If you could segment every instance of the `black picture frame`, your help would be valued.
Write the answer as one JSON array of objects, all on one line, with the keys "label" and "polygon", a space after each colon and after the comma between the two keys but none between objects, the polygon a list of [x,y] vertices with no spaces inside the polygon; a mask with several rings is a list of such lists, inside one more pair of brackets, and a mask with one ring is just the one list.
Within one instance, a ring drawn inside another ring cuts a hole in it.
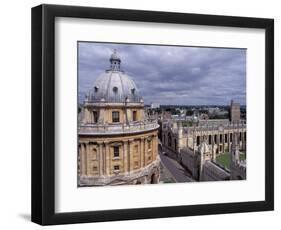
[{"label": "black picture frame", "polygon": [[[144,11],[119,9],[53,5],[42,5],[32,8],[32,206],[31,204],[32,221],[42,225],[65,224],[89,222],[110,221],[149,218],[155,218],[217,214],[274,210],[274,204],[274,23],[273,19],[239,17],[179,13]],[[117,20],[162,23],[185,24],[219,26],[265,29],[265,77],[265,133],[265,201],[211,204],[164,207],[95,211],[64,213],[55,213],[55,116],[55,29],[55,17],[62,17]]]}]

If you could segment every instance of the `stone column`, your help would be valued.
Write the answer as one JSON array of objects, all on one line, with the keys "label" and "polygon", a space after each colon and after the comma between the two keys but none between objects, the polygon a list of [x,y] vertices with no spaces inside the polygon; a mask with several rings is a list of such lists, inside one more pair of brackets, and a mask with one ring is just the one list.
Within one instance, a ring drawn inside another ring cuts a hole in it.
[{"label": "stone column", "polygon": [[90,154],[90,145],[88,142],[86,145],[86,152],[85,156],[86,155],[85,159],[86,171],[85,173],[88,177],[90,174],[90,166],[89,162],[90,156],[89,158]]},{"label": "stone column", "polygon": [[134,168],[133,155],[134,139],[129,139],[129,155],[128,153],[129,158],[128,161],[129,165],[128,169],[129,167],[129,171],[133,171]]},{"label": "stone column", "polygon": [[84,108],[84,121],[85,123],[89,123],[88,118],[88,109],[86,108]]},{"label": "stone column", "polygon": [[148,147],[148,140],[146,137],[144,140],[144,160],[143,158],[144,166],[147,164]]},{"label": "stone column", "polygon": [[[216,161],[216,153],[217,155],[216,151],[218,147],[218,146],[215,142],[215,135],[213,132],[212,135],[213,133],[212,138],[212,148],[213,160]],[[218,142],[218,139],[217,140]]]},{"label": "stone column", "polygon": [[222,149],[224,154],[225,150],[225,133],[223,131],[222,136],[222,140],[223,144],[222,148],[224,149]]},{"label": "stone column", "polygon": [[90,110],[87,106],[85,113],[86,111],[86,119],[87,123],[91,123],[91,115],[92,115]]},{"label": "stone column", "polygon": [[216,162],[216,152],[213,152],[212,157],[214,162]]},{"label": "stone column", "polygon": [[227,133],[228,139],[227,138],[228,141],[228,151],[230,154],[230,137],[229,128],[229,124],[228,127],[228,135]]},{"label": "stone column", "polygon": [[[240,145],[238,145],[242,147],[240,149],[244,148],[243,147],[243,130],[240,130],[241,136],[241,142],[239,138],[239,143]],[[239,137],[240,139],[240,135],[239,133]],[[240,144],[240,143],[241,143],[242,144]]]},{"label": "stone column", "polygon": [[104,123],[104,109],[100,109],[99,111],[98,118],[98,123]]},{"label": "stone column", "polygon": [[90,123],[94,123],[94,121],[93,110],[92,109],[88,112],[90,112]]},{"label": "stone column", "polygon": [[212,153],[214,153],[214,136],[212,132],[211,135],[211,141],[212,149]]},{"label": "stone column", "polygon": [[245,133],[243,129],[242,134],[242,151],[245,151],[246,142],[245,141]]},{"label": "stone column", "polygon": [[124,166],[124,172],[127,173],[129,169],[128,168],[128,159],[129,161],[128,156],[128,143],[127,141],[123,141],[123,150]]},{"label": "stone column", "polygon": [[245,154],[246,156],[247,146],[247,131],[245,128],[244,139],[245,145],[244,148],[245,146],[244,152],[245,150]]},{"label": "stone column", "polygon": [[103,175],[103,142],[98,142],[99,150],[98,160],[99,166],[99,174],[100,176]]},{"label": "stone column", "polygon": [[110,154],[109,143],[108,141],[104,141],[105,147],[105,173],[108,177],[109,176],[111,171],[110,168],[111,167],[110,160],[111,162]]},{"label": "stone column", "polygon": [[78,146],[77,151],[78,149],[77,156],[77,171],[79,176],[81,176],[82,172],[81,171],[81,145],[82,144],[78,143]]},{"label": "stone column", "polygon": [[154,159],[155,161],[158,155],[158,140],[157,133],[153,138],[153,144],[152,142],[153,146],[152,144],[153,148],[153,158],[152,158],[154,162]]},{"label": "stone column", "polygon": [[231,130],[229,136],[230,134],[229,139],[230,139],[229,144],[229,153],[231,151],[233,140],[233,130]]},{"label": "stone column", "polygon": [[106,156],[105,149],[104,140],[102,143],[103,148],[102,151],[102,175],[106,175]]},{"label": "stone column", "polygon": [[[151,143],[151,158],[153,162],[154,159],[156,147],[155,149],[155,137],[153,134],[151,137],[151,141],[150,139]],[[147,150],[148,148],[148,143],[147,145]]]},{"label": "stone column", "polygon": [[84,143],[81,143],[80,146],[80,154],[79,152],[80,156],[80,175],[84,176],[85,174],[86,176],[86,165],[85,161],[86,161],[85,157],[86,157],[85,151],[85,147]]},{"label": "stone column", "polygon": [[145,164],[145,150],[144,141],[144,137],[141,137],[140,142],[140,164],[141,168],[143,168]]}]

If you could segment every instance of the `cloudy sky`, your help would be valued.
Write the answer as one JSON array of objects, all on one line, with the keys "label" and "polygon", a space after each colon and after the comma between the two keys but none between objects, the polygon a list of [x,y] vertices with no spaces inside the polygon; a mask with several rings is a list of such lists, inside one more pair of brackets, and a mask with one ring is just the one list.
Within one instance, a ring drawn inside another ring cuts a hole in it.
[{"label": "cloudy sky", "polygon": [[229,105],[231,98],[244,105],[246,104],[246,49],[240,49],[209,48],[193,47],[163,46],[150,45],[118,44],[108,43],[78,42],[78,57],[79,101],[83,101],[86,93],[93,85],[94,80],[109,67],[109,58],[115,48],[121,57],[121,67],[135,82],[146,104],[154,103],[184,105]]}]

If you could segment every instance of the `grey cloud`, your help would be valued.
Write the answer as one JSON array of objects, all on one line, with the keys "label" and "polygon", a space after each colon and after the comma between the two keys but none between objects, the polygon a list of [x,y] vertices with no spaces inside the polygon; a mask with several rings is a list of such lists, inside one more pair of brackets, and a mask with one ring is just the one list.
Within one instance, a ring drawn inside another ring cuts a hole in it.
[{"label": "grey cloud", "polygon": [[79,98],[80,102],[84,99],[84,95],[92,86],[92,84],[96,77],[109,67],[109,57],[114,49],[117,49],[122,59],[122,69],[134,79],[146,103],[157,102],[164,104],[228,104],[230,99],[234,99],[238,101],[242,104],[246,104],[246,49],[240,49],[212,48],[168,46],[118,44],[108,43],[80,42],[78,47],[79,53],[78,65],[79,89]]}]

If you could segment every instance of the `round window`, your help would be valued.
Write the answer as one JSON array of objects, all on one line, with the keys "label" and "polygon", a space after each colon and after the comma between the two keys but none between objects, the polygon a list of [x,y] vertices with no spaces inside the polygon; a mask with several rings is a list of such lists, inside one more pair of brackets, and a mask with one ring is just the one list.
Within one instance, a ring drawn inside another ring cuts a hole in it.
[{"label": "round window", "polygon": [[113,87],[113,92],[116,93],[118,92],[118,88],[117,87]]}]

